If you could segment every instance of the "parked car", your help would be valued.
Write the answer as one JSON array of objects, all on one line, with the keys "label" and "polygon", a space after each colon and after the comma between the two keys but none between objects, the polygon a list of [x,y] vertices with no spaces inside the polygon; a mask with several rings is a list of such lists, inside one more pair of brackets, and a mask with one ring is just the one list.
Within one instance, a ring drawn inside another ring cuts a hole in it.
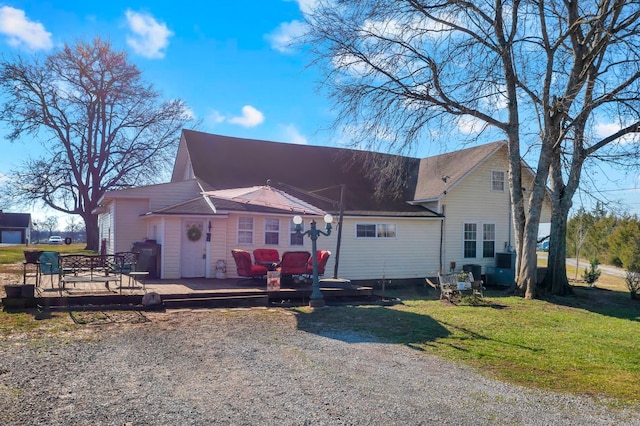
[{"label": "parked car", "polygon": [[50,236],[48,240],[48,243],[51,244],[61,244],[65,241],[64,240],[61,236]]}]

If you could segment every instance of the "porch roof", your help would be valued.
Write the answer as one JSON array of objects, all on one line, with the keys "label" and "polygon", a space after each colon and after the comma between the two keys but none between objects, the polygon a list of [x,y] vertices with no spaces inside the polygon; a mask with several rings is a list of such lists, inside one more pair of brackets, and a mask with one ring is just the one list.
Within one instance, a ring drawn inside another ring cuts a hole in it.
[{"label": "porch roof", "polygon": [[[291,211],[256,205],[241,203],[213,197],[209,197],[216,209],[216,213],[213,212],[207,202],[201,196],[190,200],[172,205],[158,210],[147,212],[142,216],[173,215],[189,215],[200,216],[225,215],[231,212],[241,212],[261,214],[274,214],[295,215]],[[350,211],[347,216],[374,217],[405,217],[428,218],[441,218],[437,213],[427,209],[420,209],[419,211],[411,212],[383,211]],[[338,211],[330,210],[328,212],[334,215],[338,215]]]}]

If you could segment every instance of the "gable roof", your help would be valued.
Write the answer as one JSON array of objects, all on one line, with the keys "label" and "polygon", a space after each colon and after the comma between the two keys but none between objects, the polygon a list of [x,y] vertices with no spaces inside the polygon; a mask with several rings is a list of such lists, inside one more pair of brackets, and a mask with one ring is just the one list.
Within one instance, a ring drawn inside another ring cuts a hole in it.
[{"label": "gable roof", "polygon": [[436,200],[443,195],[445,190],[450,190],[480,165],[499,150],[508,146],[505,140],[495,142],[426,158],[420,160],[420,164],[416,188],[413,200],[415,202]]},{"label": "gable roof", "polygon": [[27,213],[5,213],[0,210],[0,227],[5,228],[29,228],[31,221],[31,215]]},{"label": "gable roof", "polygon": [[[500,141],[422,159],[341,148],[293,144],[229,137],[183,129],[181,141],[172,175],[172,183],[195,178],[205,190],[226,189],[266,184],[269,179],[272,185],[327,211],[335,213],[337,208],[336,204],[322,201],[308,195],[306,191],[315,192],[319,195],[336,201],[340,200],[340,185],[345,184],[344,202],[346,215],[372,216],[411,216],[438,217],[442,215],[417,204],[421,202],[435,201],[442,195],[445,189],[449,190],[495,153],[506,146],[506,142]],[[403,193],[398,197],[387,195],[380,199],[373,197],[377,184],[366,167],[371,156],[379,160],[400,161],[405,174]],[[219,208],[220,200],[214,200],[214,205]],[[443,181],[442,176],[448,176],[447,183]]]},{"label": "gable roof", "polygon": [[[192,168],[193,176],[202,182],[203,186],[213,189],[226,189],[266,184],[269,179],[272,185],[327,211],[335,213],[337,208],[336,204],[320,200],[305,193],[325,188],[331,188],[317,194],[335,201],[340,200],[340,185],[345,184],[344,204],[345,214],[376,215],[438,216],[423,207],[410,205],[406,201],[412,199],[420,159],[339,148],[291,144],[228,137],[187,130],[183,130],[181,144],[171,181],[177,181],[189,177],[189,168]],[[402,162],[408,176],[404,193],[401,197],[387,197],[380,199],[374,197],[376,182],[366,175],[365,160],[370,155],[382,159],[392,159]]]}]

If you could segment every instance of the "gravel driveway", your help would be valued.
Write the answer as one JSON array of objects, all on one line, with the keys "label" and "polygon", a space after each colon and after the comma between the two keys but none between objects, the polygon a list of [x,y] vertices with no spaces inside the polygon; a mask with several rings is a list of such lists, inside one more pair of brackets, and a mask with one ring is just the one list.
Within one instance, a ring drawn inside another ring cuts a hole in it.
[{"label": "gravel driveway", "polygon": [[377,341],[370,336],[345,331],[322,334],[307,331],[299,316],[286,309],[254,309],[250,310],[187,310],[144,313],[128,312],[113,314],[106,318],[89,319],[80,332],[44,337],[13,336],[0,344],[0,424],[19,425],[264,425],[416,425],[425,424],[448,425],[640,425],[640,411],[616,409],[588,398],[540,392],[491,380],[473,371],[404,346]]}]

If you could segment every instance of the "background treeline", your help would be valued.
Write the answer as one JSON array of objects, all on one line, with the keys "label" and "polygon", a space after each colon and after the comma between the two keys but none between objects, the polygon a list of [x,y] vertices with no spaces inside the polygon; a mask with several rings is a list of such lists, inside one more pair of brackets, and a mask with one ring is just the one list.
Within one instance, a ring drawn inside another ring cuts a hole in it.
[{"label": "background treeline", "polygon": [[631,272],[640,272],[640,221],[636,215],[619,216],[607,211],[603,205],[599,203],[592,211],[588,212],[583,209],[579,210],[569,221],[567,227],[567,256],[592,260],[596,259],[599,263],[617,266]]}]

